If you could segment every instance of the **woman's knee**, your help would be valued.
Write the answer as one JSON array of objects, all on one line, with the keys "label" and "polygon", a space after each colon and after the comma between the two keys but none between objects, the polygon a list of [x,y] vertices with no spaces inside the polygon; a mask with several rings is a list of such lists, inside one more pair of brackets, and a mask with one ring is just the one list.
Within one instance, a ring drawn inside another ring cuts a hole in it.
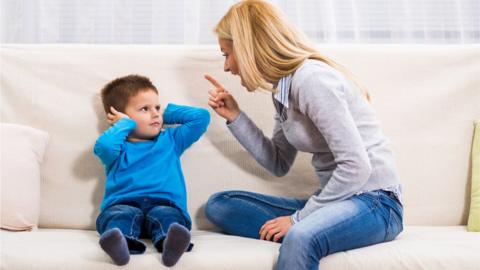
[{"label": "woman's knee", "polygon": [[300,243],[308,241],[312,236],[312,232],[309,232],[307,228],[304,227],[306,226],[301,226],[301,224],[297,224],[293,226],[289,229],[289,230],[285,237],[284,242],[288,242],[287,243],[291,242],[296,243]]},{"label": "woman's knee", "polygon": [[301,224],[297,224],[291,227],[282,242],[281,249],[288,253],[296,250],[302,252],[308,252],[315,249],[314,237],[312,232],[308,230],[305,226],[301,226]]},{"label": "woman's knee", "polygon": [[320,255],[324,253],[323,248],[320,248],[313,235],[313,233],[303,226],[297,226],[301,224],[297,224],[291,227],[289,231],[283,240],[280,249],[280,255],[278,261],[279,269],[297,269],[300,267],[303,269],[317,269],[319,260],[324,256]]},{"label": "woman's knee", "polygon": [[223,208],[224,208],[229,197],[229,191],[221,191],[223,192],[218,192],[210,196],[206,204],[205,209],[205,213],[207,218],[211,221],[215,221],[219,214],[223,212]]}]

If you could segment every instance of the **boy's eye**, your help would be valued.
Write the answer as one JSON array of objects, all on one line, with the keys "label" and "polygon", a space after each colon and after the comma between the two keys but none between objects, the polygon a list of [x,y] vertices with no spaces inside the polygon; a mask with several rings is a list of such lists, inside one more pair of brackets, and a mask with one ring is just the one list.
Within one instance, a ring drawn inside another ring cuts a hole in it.
[{"label": "boy's eye", "polygon": [[160,111],[161,106],[160,108],[160,106],[157,106],[155,107],[157,111]]},{"label": "boy's eye", "polygon": [[147,107],[143,107],[139,110],[144,111],[148,111],[148,108]]}]

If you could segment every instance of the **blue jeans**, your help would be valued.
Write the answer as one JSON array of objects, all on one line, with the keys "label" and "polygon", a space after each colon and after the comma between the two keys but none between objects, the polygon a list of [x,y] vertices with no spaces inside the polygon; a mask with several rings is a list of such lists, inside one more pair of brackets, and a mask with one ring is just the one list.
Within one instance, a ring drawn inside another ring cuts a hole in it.
[{"label": "blue jeans", "polygon": [[[101,234],[106,231],[117,227],[124,235],[127,240],[129,250],[131,254],[140,254],[144,252],[146,248],[145,244],[138,239],[142,238],[151,238],[154,245],[159,252],[162,252],[163,242],[167,234],[169,226],[173,223],[177,223],[184,226],[189,229],[191,228],[184,217],[181,210],[176,207],[172,202],[147,198],[135,198],[110,206],[100,213],[96,221],[96,229]],[[192,242],[187,251],[192,249],[193,245]]]},{"label": "blue jeans", "polygon": [[[297,223],[293,225],[283,239],[277,264],[277,269],[318,269],[320,259],[332,253],[358,248],[393,240],[403,229],[403,207],[396,197],[392,192],[377,190],[354,196],[346,200],[330,204],[317,210]],[[281,216],[289,216],[305,205],[306,201],[294,198],[278,197],[243,191],[227,191],[214,194],[208,200],[205,211],[208,219],[225,232],[229,234],[259,239],[259,230],[266,221]]]}]

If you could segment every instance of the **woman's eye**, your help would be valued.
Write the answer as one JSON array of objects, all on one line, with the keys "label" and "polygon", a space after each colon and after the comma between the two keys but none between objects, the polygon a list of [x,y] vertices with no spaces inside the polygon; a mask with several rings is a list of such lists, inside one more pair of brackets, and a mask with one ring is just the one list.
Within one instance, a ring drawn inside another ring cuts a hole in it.
[{"label": "woman's eye", "polygon": [[143,107],[142,109],[141,107],[141,111],[148,111],[148,108],[147,107]]}]

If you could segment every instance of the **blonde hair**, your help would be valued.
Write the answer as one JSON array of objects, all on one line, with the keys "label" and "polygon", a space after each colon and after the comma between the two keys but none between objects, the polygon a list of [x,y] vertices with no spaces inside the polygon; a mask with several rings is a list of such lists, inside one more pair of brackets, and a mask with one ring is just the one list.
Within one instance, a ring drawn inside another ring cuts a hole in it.
[{"label": "blonde hair", "polygon": [[361,89],[369,101],[368,91],[360,85],[351,73],[339,64],[319,53],[304,35],[293,27],[279,10],[272,5],[262,0],[244,0],[232,6],[219,22],[214,29],[219,38],[233,41],[233,48],[242,78],[247,88],[252,89],[260,88],[274,92],[272,83],[278,82],[282,78],[292,73],[307,59],[313,59],[325,62],[341,72]]}]

